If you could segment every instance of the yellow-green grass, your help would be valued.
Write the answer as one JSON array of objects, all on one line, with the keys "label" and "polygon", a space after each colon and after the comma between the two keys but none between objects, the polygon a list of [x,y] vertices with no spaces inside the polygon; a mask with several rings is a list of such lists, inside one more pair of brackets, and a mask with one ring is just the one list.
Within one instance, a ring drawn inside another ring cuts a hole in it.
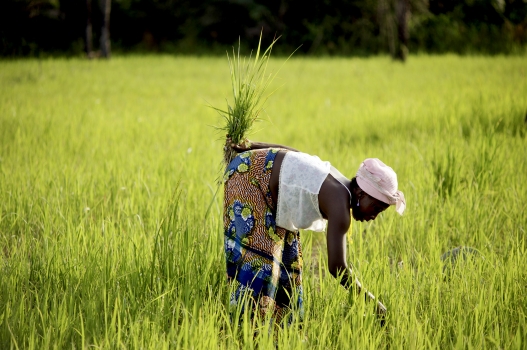
[{"label": "yellow-green grass", "polygon": [[[223,251],[221,188],[214,197],[221,176],[223,135],[210,125],[222,126],[223,120],[206,105],[222,106],[231,89],[226,59],[159,56],[130,56],[105,61],[63,60],[0,61],[0,349],[124,348],[288,348],[502,348],[521,349],[527,347],[527,260],[525,239],[527,226],[527,128],[524,121],[527,110],[527,67],[525,57],[411,56],[404,66],[383,57],[364,59],[319,59],[293,58],[286,63],[274,83],[279,89],[268,102],[264,121],[256,125],[253,139],[286,144],[328,160],[351,178],[364,157],[378,157],[395,169],[409,205],[402,218],[391,208],[372,223],[353,223],[349,233],[348,261],[354,265],[365,287],[380,297],[389,310],[386,328],[379,328],[372,306],[350,296],[327,272],[324,233],[303,232],[305,321],[269,334],[264,324],[230,323]],[[444,274],[440,254],[461,244],[479,249],[483,257],[459,262]],[[277,70],[284,60],[270,61],[270,70]]]},{"label": "yellow-green grass", "polygon": [[233,47],[232,56],[227,54],[231,81],[232,93],[231,99],[227,99],[227,107],[210,106],[215,110],[223,117],[223,125],[218,128],[227,134],[227,138],[224,150],[224,157],[225,165],[228,165],[236,156],[236,152],[230,148],[230,143],[238,144],[242,143],[251,130],[252,126],[261,116],[265,103],[272,92],[267,91],[277,73],[269,73],[267,69],[273,47],[278,39],[274,39],[272,43],[265,49],[261,48],[261,37],[255,54],[248,57],[241,56],[240,43],[236,52]]}]

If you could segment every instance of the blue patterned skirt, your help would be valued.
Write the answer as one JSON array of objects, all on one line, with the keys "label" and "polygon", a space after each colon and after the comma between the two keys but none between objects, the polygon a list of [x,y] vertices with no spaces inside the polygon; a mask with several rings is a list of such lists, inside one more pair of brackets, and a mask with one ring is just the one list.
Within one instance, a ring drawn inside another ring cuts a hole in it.
[{"label": "blue patterned skirt", "polygon": [[296,308],[302,318],[302,256],[299,232],[289,231],[276,225],[274,204],[271,197],[270,180],[273,165],[278,149],[251,150],[240,154],[228,165],[224,177],[224,220],[225,250],[228,279],[232,287],[231,306],[237,306],[243,297],[250,296],[256,310],[262,317],[271,312],[275,321],[281,322],[288,311]]}]

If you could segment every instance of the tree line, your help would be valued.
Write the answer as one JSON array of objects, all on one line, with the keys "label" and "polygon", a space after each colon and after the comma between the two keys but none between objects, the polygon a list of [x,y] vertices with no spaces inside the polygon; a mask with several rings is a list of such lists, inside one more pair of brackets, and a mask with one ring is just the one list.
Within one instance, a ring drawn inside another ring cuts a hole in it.
[{"label": "tree line", "polygon": [[298,54],[328,55],[366,55],[389,53],[395,58],[404,59],[407,52],[446,53],[482,53],[489,54],[508,53],[523,49],[527,41],[527,0],[275,0],[78,0],[1,0],[0,5],[0,56],[36,56],[48,54],[79,54],[84,52],[90,57],[100,55],[110,57],[110,47],[121,52],[138,51],[166,52],[188,54],[210,54],[221,53],[241,41],[242,46],[254,47],[262,31],[265,42],[270,42],[274,36],[281,36],[276,51],[287,54],[296,49]]}]

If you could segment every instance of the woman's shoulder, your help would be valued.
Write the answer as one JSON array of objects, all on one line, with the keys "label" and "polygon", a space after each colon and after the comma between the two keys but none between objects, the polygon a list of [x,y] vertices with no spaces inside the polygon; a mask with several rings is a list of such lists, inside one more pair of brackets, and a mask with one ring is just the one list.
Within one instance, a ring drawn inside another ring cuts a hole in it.
[{"label": "woman's shoulder", "polygon": [[327,219],[337,216],[343,216],[345,217],[350,215],[350,198],[351,194],[346,189],[345,185],[335,177],[338,176],[332,172],[330,172],[322,184],[318,197],[320,210]]}]

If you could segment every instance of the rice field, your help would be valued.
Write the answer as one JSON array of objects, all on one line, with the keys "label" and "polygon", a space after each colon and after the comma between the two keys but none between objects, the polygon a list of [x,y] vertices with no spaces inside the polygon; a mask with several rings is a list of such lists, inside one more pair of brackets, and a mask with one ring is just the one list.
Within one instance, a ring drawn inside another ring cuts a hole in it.
[{"label": "rice field", "polygon": [[[115,57],[109,62],[66,59],[0,61],[0,349],[276,349],[304,349],[527,348],[527,124],[527,57],[464,57],[448,56],[411,56],[405,66],[384,58],[292,58],[280,69],[262,121],[255,126],[251,139],[284,144],[321,157],[352,178],[363,158],[377,157],[394,168],[408,203],[402,218],[391,207],[372,223],[353,222],[348,235],[348,260],[364,285],[388,307],[386,327],[380,327],[372,305],[345,291],[328,272],[324,233],[303,232],[305,322],[270,330],[266,320],[232,319],[229,312],[223,248],[221,170],[224,135],[214,127],[222,126],[223,119],[207,105],[226,106],[231,89],[227,58],[152,56]],[[453,263],[441,261],[441,254],[461,245],[478,249]],[[272,58],[269,69],[278,71],[284,59]]]}]

